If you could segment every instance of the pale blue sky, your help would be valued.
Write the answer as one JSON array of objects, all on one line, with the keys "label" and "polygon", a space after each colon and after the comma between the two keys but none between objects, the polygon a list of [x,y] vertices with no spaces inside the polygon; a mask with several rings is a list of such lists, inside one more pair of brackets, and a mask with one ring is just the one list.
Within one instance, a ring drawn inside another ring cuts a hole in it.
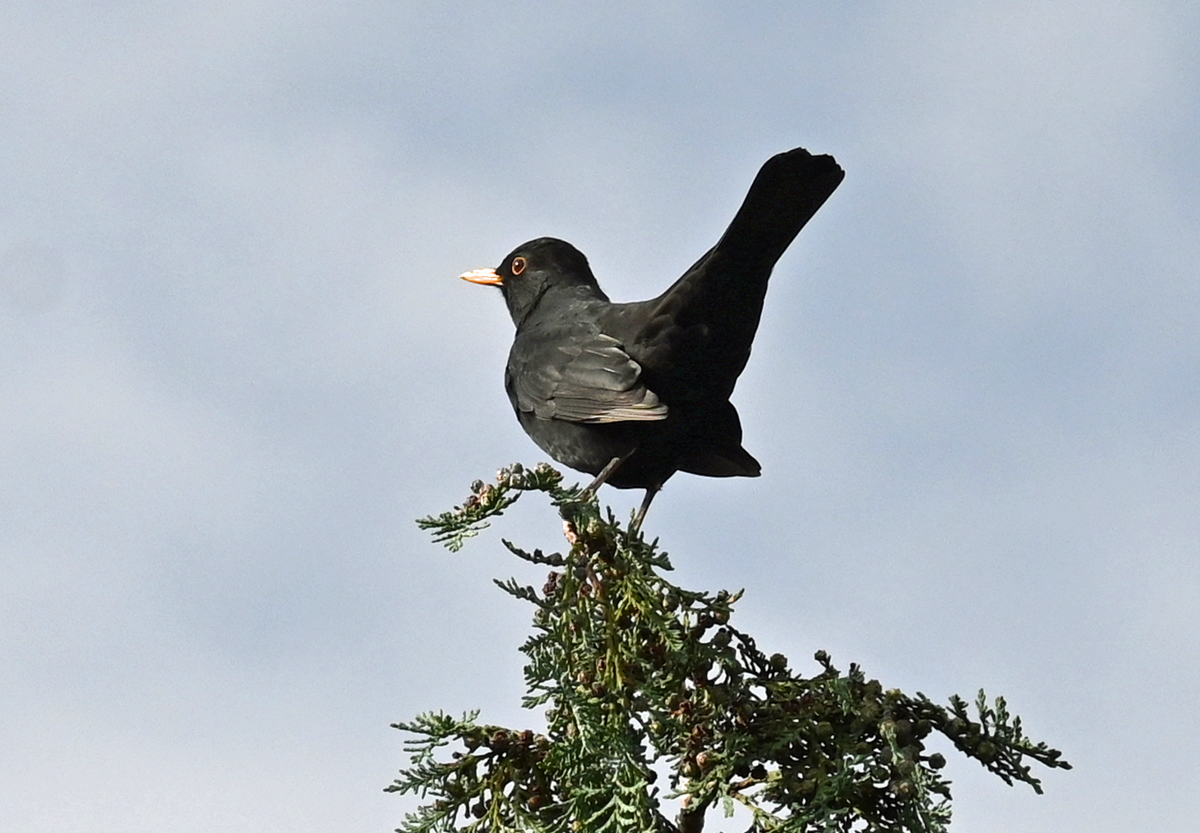
[{"label": "pale blue sky", "polygon": [[[564,236],[583,250],[610,296],[629,301],[656,295],[717,239],[763,160],[794,145],[837,156],[848,177],[777,267],[752,360],[735,395],[761,479],[720,481],[679,475],[657,499],[645,526],[672,554],[683,585],[748,590],[737,615],[767,651],[785,651],[802,670],[818,647],[906,691],[1006,694],[1031,734],[1063,749],[1077,770],[1046,775],[1046,796],[1006,787],[966,760],[951,759],[959,831],[1189,831],[1200,813],[1195,758],[1200,629],[1200,10],[1188,3],[530,3],[18,3],[0,28],[0,761],[0,829],[34,832],[391,831],[408,804],[381,791],[404,761],[400,735],[386,726],[426,709],[483,708],[488,721],[523,725],[519,653],[529,613],[493,587],[492,576],[541,580],[507,556],[498,538],[557,549],[558,520],[530,498],[457,557],[432,546],[411,520],[461,502],[471,481],[511,462],[543,459],[513,418],[500,383],[512,326],[497,294],[456,280],[536,235]],[[640,496],[606,490],[603,497],[626,513]]]}]

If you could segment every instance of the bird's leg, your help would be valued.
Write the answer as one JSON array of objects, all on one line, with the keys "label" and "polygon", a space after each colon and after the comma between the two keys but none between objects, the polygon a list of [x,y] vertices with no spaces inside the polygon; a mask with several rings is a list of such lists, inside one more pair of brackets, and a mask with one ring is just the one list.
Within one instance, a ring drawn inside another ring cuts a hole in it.
[{"label": "bird's leg", "polygon": [[[630,455],[614,457],[600,472],[592,482],[583,491],[584,495],[592,495],[596,492]],[[636,533],[639,529],[649,507],[654,497],[661,488],[661,483],[650,486],[646,489],[646,493],[630,527],[630,532]]]},{"label": "bird's leg", "polygon": [[[588,499],[596,494],[598,490],[629,455],[624,457],[616,456],[605,466],[595,478],[581,493],[581,497]],[[572,521],[564,521],[564,535],[573,546],[577,543],[578,537]]]},{"label": "bird's leg", "polygon": [[592,482],[583,491],[585,495],[590,495],[595,494],[598,490],[625,460],[629,455],[623,457],[619,456],[613,458],[600,472]]},{"label": "bird's leg", "polygon": [[630,527],[630,532],[635,533],[640,530],[640,527],[648,509],[654,497],[661,488],[661,485],[655,485],[647,488],[644,498]]}]

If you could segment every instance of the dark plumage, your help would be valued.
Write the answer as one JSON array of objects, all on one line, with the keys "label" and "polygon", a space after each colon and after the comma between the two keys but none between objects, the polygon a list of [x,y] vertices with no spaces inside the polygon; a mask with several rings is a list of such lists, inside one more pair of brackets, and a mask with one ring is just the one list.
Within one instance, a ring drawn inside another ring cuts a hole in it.
[{"label": "dark plumage", "polygon": [[590,489],[606,482],[619,488],[642,488],[647,491],[635,523],[639,524],[654,495],[677,470],[714,477],[760,475],[760,464],[742,447],[739,417],[729,398],[749,356],[771,271],[792,240],[843,180],[844,173],[831,156],[814,156],[800,148],[771,157],[760,170],[742,205],[720,240],[659,297],[643,302],[613,304],[601,290],[583,254],[566,241],[543,237],[518,246],[497,268],[464,273],[465,280],[500,287],[517,330],[505,373],[505,387],[522,427],[539,446],[560,463],[597,476]]}]

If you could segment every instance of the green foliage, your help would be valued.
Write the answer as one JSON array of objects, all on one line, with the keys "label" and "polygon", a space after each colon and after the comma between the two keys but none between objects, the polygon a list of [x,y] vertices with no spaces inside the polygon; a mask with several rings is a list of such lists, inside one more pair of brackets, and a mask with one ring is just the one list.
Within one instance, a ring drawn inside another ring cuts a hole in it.
[{"label": "green foliage", "polygon": [[472,493],[463,504],[439,515],[417,519],[419,528],[433,530],[434,542],[445,544],[450,551],[457,552],[466,541],[488,526],[487,519],[500,514],[517,500],[521,491],[531,490],[546,491],[565,498],[572,493],[559,488],[562,474],[544,464],[529,472],[518,464],[501,471],[498,486],[494,487],[477,479],[472,485]]},{"label": "green foliage", "polygon": [[[822,650],[814,656],[821,670],[813,677],[798,676],[782,654],[766,654],[729,622],[739,594],[686,591],[662,577],[671,568],[666,553],[600,512],[594,498],[561,485],[561,474],[545,465],[529,471],[517,465],[501,471],[496,486],[475,482],[472,496],[454,511],[418,522],[454,551],[527,490],[548,493],[567,525],[568,553],[527,552],[505,541],[513,555],[553,569],[540,590],[510,580],[496,583],[507,592],[534,605],[533,634],[524,645],[527,708],[545,708],[546,734],[479,724],[475,713],[459,719],[429,712],[396,727],[410,734],[411,764],[388,790],[419,795],[425,802],[399,829],[405,833],[537,831],[583,833],[699,833],[707,810],[720,804],[728,816],[739,804],[751,813],[749,833],[831,831],[942,831],[950,819],[950,784],[942,775],[944,756],[926,751],[926,741],[935,731],[1008,783],[1023,782],[1042,792],[1028,762],[1069,770],[1058,751],[1027,739],[1001,697],[992,706],[980,690],[973,719],[964,700],[953,696],[947,709],[919,693],[913,697],[868,679],[854,663],[843,674]],[[664,814],[660,799],[682,797],[684,809],[674,822]]]}]

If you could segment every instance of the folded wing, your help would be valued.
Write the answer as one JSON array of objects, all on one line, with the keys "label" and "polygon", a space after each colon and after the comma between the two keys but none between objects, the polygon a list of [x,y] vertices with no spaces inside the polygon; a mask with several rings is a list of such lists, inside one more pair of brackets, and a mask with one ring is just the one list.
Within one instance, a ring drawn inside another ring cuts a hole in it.
[{"label": "folded wing", "polygon": [[665,419],[669,410],[642,381],[642,367],[628,355],[620,341],[597,331],[583,339],[544,341],[544,348],[531,352],[525,350],[519,360],[511,356],[506,374],[506,388],[516,409],[543,418],[585,423],[603,423],[625,421],[651,421]]}]

